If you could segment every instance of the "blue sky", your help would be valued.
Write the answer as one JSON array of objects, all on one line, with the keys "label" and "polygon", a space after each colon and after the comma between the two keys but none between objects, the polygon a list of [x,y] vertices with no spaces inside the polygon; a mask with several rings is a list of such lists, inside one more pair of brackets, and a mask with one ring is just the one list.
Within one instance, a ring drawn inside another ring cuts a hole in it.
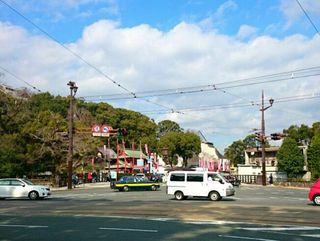
[{"label": "blue sky", "polygon": [[[121,0],[71,1],[57,1],[31,0],[27,1],[15,0],[4,0],[26,17],[63,43],[71,42],[81,37],[84,28],[89,25],[101,19],[108,19],[116,21],[123,27],[131,27],[142,24],[147,24],[162,31],[168,31],[183,21],[189,23],[199,23],[203,22],[204,28],[213,29],[227,35],[233,36],[237,34],[241,25],[247,25],[257,28],[257,34],[265,34],[277,37],[282,38],[291,34],[300,33],[309,36],[315,35],[315,30],[299,8],[295,0],[286,1],[274,0],[252,0],[234,1],[230,0],[226,1],[220,0],[175,0],[171,1],[129,0]],[[22,18],[8,9],[4,4],[0,4],[1,21],[7,21],[24,27],[33,31],[34,27],[32,26]],[[314,11],[311,7],[316,5],[312,5],[307,0],[300,0],[314,21],[318,26],[320,24],[319,15],[319,11]],[[295,9],[291,14],[285,12],[283,8],[287,5],[292,4]]]},{"label": "blue sky", "polygon": [[[79,87],[78,96],[90,101],[107,101],[116,107],[126,108],[142,112],[157,122],[166,119],[174,120],[185,129],[200,130],[210,142],[214,143],[221,152],[234,141],[244,138],[254,128],[259,128],[261,115],[258,104],[263,89],[267,99],[274,98],[276,103],[266,114],[267,132],[281,131],[291,125],[311,124],[320,120],[318,108],[320,91],[319,77],[320,73],[320,37],[295,0],[139,0],[0,0],[0,46],[4,46],[0,52],[0,81],[13,87],[26,87],[30,85],[53,94],[68,95],[66,84],[69,80],[75,81]],[[320,30],[320,0],[299,0],[316,27]],[[130,99],[128,92],[140,93],[149,90],[158,90],[173,89],[177,94]],[[185,87],[192,87],[198,91],[192,94],[178,94]],[[243,81],[244,86],[233,86],[228,82],[260,77],[256,79]],[[126,97],[116,101],[105,95],[118,93]],[[214,85],[221,88],[200,91],[199,86]],[[26,18],[49,34],[52,39],[24,19]],[[261,77],[261,76],[283,73],[280,77]],[[299,99],[295,102],[282,100],[289,97]],[[71,52],[85,59],[91,66],[83,62]],[[52,38],[65,46],[70,52],[55,42]],[[298,70],[307,70],[301,74]]]}]

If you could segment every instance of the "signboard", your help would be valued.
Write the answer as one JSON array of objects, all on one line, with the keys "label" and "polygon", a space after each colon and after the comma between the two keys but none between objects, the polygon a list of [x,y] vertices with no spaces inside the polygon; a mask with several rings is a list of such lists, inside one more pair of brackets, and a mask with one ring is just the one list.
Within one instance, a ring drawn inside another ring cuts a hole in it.
[{"label": "signboard", "polygon": [[104,125],[103,125],[101,129],[101,136],[106,137],[110,136],[109,135],[109,133],[112,128],[110,126]]},{"label": "signboard", "polygon": [[110,178],[113,180],[117,180],[117,172],[115,171],[110,171]]},{"label": "signboard", "polygon": [[101,136],[101,130],[100,132],[101,128],[100,125],[94,125],[92,128],[92,135],[95,136]]},{"label": "signboard", "polygon": [[107,125],[101,125],[103,126],[98,125],[94,125],[92,128],[92,135],[96,137],[109,137],[110,132],[112,129],[112,127]]},{"label": "signboard", "polygon": [[144,159],[137,159],[137,166],[139,167],[143,167],[144,165]]}]

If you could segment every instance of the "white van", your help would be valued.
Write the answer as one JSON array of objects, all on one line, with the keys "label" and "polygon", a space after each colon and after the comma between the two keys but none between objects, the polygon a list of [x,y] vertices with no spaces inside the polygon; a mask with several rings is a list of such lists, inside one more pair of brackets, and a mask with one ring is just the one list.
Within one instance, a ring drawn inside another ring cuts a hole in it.
[{"label": "white van", "polygon": [[200,197],[208,197],[213,201],[217,201],[222,199],[222,197],[231,196],[235,194],[235,191],[233,185],[227,182],[222,175],[217,172],[199,171],[173,171],[169,173],[167,181],[167,194],[174,195],[176,200],[181,200],[185,199],[189,196]]}]

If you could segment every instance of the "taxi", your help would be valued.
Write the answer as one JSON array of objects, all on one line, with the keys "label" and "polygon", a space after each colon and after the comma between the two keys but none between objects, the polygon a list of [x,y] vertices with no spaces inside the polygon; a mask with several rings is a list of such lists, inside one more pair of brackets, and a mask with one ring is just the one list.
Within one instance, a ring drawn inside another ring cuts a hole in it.
[{"label": "taxi", "polygon": [[124,191],[126,192],[130,190],[149,190],[156,191],[159,187],[160,189],[160,184],[156,182],[153,182],[146,178],[142,178],[135,176],[123,176],[118,180],[120,181],[113,182],[111,183],[111,187],[112,189],[116,189],[120,191]]}]

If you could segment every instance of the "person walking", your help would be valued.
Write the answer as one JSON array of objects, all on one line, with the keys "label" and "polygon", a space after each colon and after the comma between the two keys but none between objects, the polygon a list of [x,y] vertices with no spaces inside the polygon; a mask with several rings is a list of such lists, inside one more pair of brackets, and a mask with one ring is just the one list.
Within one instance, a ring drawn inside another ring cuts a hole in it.
[{"label": "person walking", "polygon": [[92,174],[90,171],[87,176],[88,182],[91,183],[92,181]]},{"label": "person walking", "polygon": [[269,177],[269,184],[272,185],[273,185],[273,179],[272,172]]}]

